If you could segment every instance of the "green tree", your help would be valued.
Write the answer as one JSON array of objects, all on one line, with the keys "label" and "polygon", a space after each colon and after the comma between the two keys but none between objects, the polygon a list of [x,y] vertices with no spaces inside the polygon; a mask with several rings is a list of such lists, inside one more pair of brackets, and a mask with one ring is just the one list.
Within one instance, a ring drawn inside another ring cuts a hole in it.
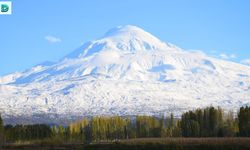
[{"label": "green tree", "polygon": [[240,136],[247,137],[249,137],[250,135],[250,109],[247,105],[246,107],[241,107],[238,115],[239,125],[239,132]]},{"label": "green tree", "polygon": [[0,149],[2,144],[3,144],[4,138],[4,124],[2,118],[0,113]]}]

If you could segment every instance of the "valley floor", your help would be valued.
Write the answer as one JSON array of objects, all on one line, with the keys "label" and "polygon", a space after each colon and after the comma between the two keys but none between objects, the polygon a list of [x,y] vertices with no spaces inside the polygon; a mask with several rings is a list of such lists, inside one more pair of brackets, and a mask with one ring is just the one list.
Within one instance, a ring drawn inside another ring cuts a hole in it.
[{"label": "valley floor", "polygon": [[250,138],[143,138],[141,139],[119,140],[120,141],[110,142],[95,143],[87,144],[82,144],[80,143],[76,144],[72,143],[68,144],[46,144],[42,142],[39,144],[7,144],[2,147],[2,150],[79,150],[118,150],[250,150]]}]

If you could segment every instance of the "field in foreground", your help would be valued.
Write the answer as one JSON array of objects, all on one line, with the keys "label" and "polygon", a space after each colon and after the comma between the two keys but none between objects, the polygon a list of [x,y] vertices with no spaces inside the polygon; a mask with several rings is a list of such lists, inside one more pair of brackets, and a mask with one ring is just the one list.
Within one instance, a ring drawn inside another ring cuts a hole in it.
[{"label": "field in foreground", "polygon": [[42,142],[39,144],[10,144],[3,146],[2,150],[35,150],[33,149],[40,150],[96,150],[250,150],[250,138],[146,138],[144,139],[138,139],[122,140],[114,142],[95,143],[89,144],[46,144]]}]

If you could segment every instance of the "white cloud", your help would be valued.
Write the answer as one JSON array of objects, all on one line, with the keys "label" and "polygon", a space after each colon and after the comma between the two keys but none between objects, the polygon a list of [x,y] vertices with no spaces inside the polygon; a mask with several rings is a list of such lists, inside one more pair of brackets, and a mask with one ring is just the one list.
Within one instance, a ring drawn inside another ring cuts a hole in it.
[{"label": "white cloud", "polygon": [[234,59],[237,58],[235,54],[232,54],[231,53],[230,58]]},{"label": "white cloud", "polygon": [[229,59],[228,55],[224,54],[220,54],[220,58],[225,59]]},{"label": "white cloud", "polygon": [[241,63],[248,65],[250,65],[250,59],[244,59],[246,60],[242,60]]},{"label": "white cloud", "polygon": [[237,56],[233,54],[227,55],[229,54],[225,54],[223,53],[219,55],[220,58],[225,59],[235,59],[236,57]]},{"label": "white cloud", "polygon": [[192,52],[192,53],[201,55],[206,56],[207,55],[204,51],[195,49],[191,49],[187,51],[191,52]]},{"label": "white cloud", "polygon": [[45,36],[45,39],[50,43],[57,43],[62,41],[60,38],[49,35]]},{"label": "white cloud", "polygon": [[219,53],[219,51],[214,50],[208,51],[206,54],[204,51],[200,50],[191,49],[189,50],[188,51],[199,54],[206,56],[207,56],[207,55],[212,57],[228,60],[235,59],[238,57],[234,54],[229,54],[223,53]]}]

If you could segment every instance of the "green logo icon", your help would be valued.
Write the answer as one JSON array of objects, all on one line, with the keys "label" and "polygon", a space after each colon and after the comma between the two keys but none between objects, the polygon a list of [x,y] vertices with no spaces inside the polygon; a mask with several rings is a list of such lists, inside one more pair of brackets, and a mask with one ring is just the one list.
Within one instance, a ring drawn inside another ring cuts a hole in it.
[{"label": "green logo icon", "polygon": [[1,7],[1,12],[8,12],[9,8],[10,7],[6,4],[2,4]]}]

